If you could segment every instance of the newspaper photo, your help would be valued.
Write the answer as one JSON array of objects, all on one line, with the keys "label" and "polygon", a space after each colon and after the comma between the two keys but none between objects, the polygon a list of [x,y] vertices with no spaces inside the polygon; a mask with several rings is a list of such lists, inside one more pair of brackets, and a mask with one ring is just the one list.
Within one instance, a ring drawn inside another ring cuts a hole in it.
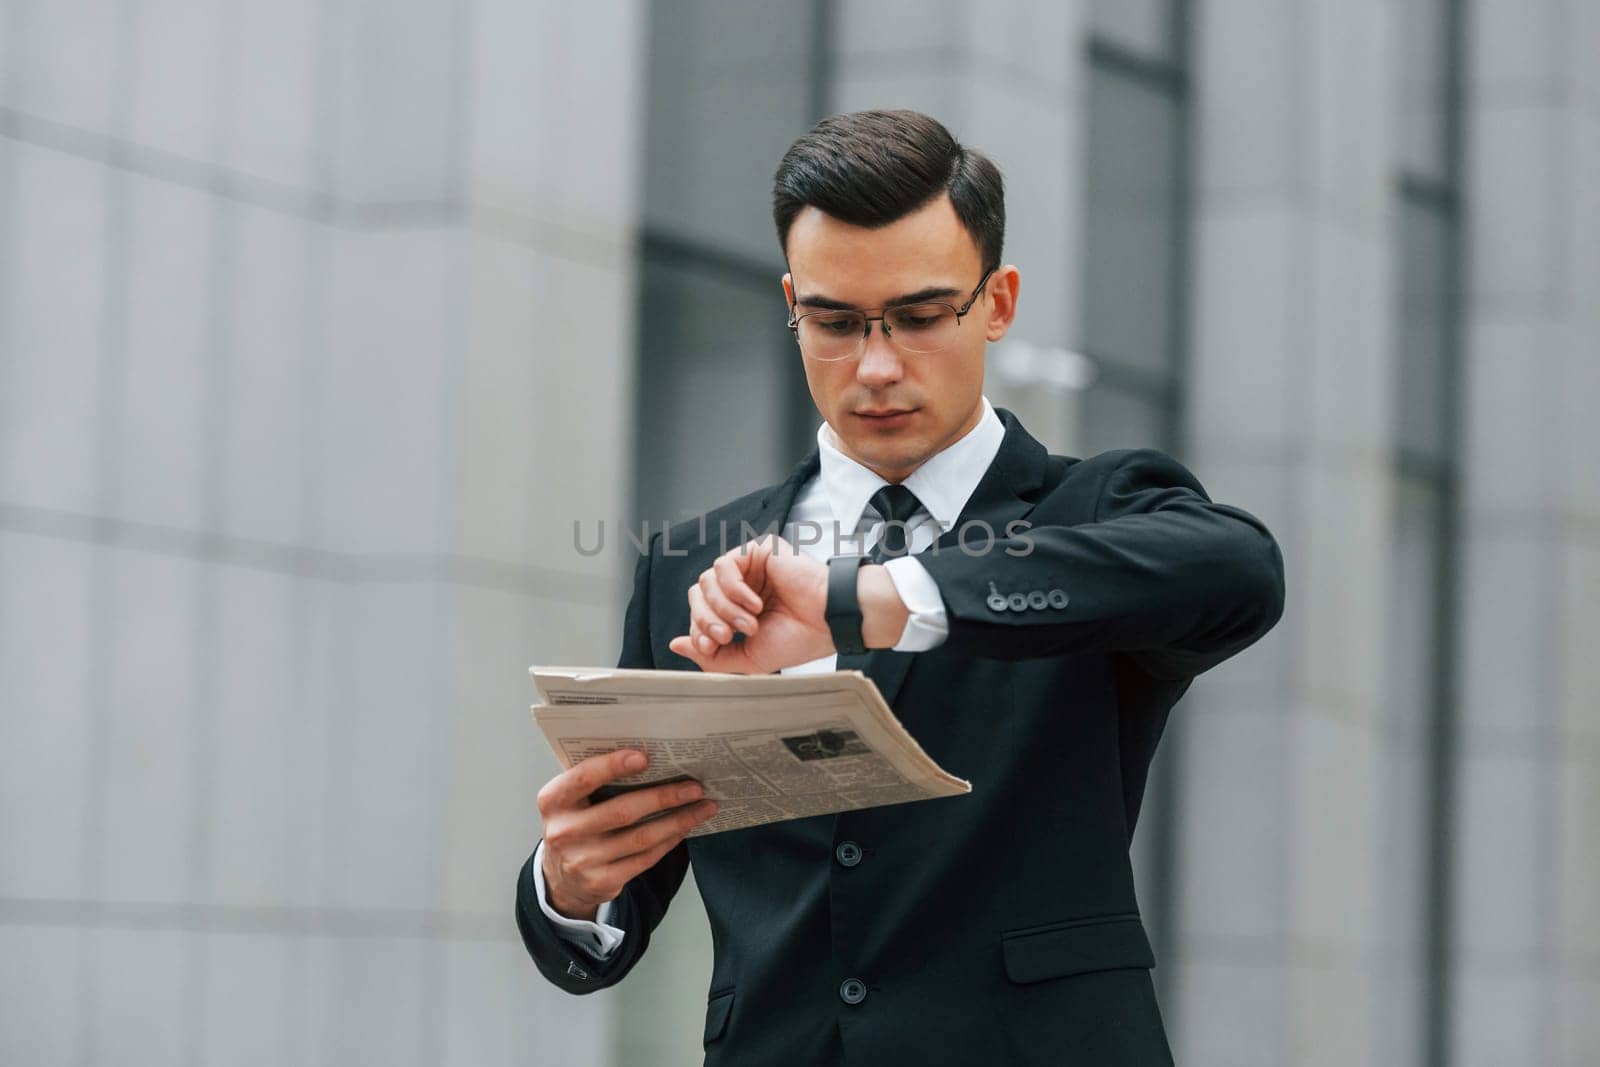
[{"label": "newspaper photo", "polygon": [[715,817],[689,831],[696,836],[802,817],[969,793],[971,784],[939,768],[899,723],[872,681],[859,670],[799,675],[742,676],[694,672],[535,666],[529,670],[543,703],[533,706],[533,715],[564,769],[588,757],[627,748],[644,751],[650,759],[646,771],[617,779],[591,796],[596,802],[623,791],[694,778],[719,807]]}]

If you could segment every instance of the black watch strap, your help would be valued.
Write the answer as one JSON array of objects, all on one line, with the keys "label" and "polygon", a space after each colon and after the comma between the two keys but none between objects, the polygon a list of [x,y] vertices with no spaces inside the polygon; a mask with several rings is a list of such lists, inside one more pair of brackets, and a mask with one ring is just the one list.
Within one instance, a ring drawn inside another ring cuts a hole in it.
[{"label": "black watch strap", "polygon": [[825,616],[838,655],[859,655],[867,652],[862,635],[862,618],[857,591],[858,572],[860,567],[870,561],[866,555],[842,555],[828,558],[828,580]]}]

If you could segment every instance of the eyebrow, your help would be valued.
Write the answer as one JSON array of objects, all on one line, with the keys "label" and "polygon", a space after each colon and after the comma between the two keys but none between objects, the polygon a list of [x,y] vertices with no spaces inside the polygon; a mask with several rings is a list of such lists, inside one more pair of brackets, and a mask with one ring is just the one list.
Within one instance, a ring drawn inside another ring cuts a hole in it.
[{"label": "eyebrow", "polygon": [[[897,296],[887,301],[883,306],[890,307],[909,305],[962,294],[960,289],[944,286],[931,286],[914,292]],[[816,294],[803,294],[796,301],[797,305],[818,308],[826,310],[853,311],[863,310],[859,305]]]}]

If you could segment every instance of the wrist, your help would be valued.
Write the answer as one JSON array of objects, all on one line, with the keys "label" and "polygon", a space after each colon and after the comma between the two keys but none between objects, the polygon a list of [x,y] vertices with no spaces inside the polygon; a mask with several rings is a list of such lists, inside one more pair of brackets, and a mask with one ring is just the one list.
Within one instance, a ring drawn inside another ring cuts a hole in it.
[{"label": "wrist", "polygon": [[564,904],[558,895],[552,892],[548,898],[551,908],[563,918],[593,922],[597,919],[599,908],[595,903],[586,907],[574,905],[569,906]]},{"label": "wrist", "polygon": [[857,592],[862,618],[861,626],[863,642],[868,648],[891,648],[901,640],[911,613],[901,598],[887,569],[878,563],[860,567],[857,578]]},{"label": "wrist", "polygon": [[540,872],[544,882],[545,901],[553,911],[567,919],[595,922],[599,911],[598,903],[585,905],[565,899],[558,889],[548,870],[542,864]]},{"label": "wrist", "polygon": [[598,914],[598,905],[590,905],[586,908],[578,906],[565,906],[558,895],[553,892],[549,895],[548,901],[552,909],[566,919],[579,920],[592,922],[596,921]]}]

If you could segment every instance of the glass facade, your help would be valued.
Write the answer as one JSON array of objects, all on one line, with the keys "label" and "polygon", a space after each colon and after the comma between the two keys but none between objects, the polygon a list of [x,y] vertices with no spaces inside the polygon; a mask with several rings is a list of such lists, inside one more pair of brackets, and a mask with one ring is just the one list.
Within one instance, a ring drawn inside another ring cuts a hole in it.
[{"label": "glass facade", "polygon": [[1455,697],[1459,491],[1462,269],[1463,236],[1459,97],[1462,74],[1462,5],[1456,0],[1412,0],[1400,6],[1400,139],[1395,179],[1397,228],[1395,387],[1395,495],[1391,641],[1388,646],[1389,724],[1393,739],[1384,806],[1396,813],[1388,825],[1389,891],[1403,903],[1397,913],[1405,933],[1385,941],[1391,997],[1380,1020],[1385,1051],[1395,1062],[1452,1063],[1448,1042],[1451,981],[1449,953],[1454,897],[1451,885],[1454,769],[1459,711]]},{"label": "glass facade", "polygon": [[[1087,108],[1086,183],[1083,260],[1083,348],[1095,364],[1095,379],[1081,399],[1085,456],[1116,448],[1156,447],[1183,459],[1180,438],[1187,253],[1189,244],[1187,142],[1189,111],[1186,70],[1187,30],[1183,0],[1153,0],[1132,4],[1098,0],[1091,7],[1091,34],[1086,45]],[[1151,768],[1133,852],[1141,908],[1158,954],[1171,947],[1175,853],[1173,806],[1177,798],[1180,736],[1173,730],[1166,735]],[[1156,972],[1163,999],[1171,999],[1167,972]]]},{"label": "glass facade", "polygon": [[656,522],[697,514],[725,500],[727,485],[765,485],[782,477],[809,447],[817,421],[791,334],[780,282],[785,267],[770,218],[771,173],[794,137],[813,122],[820,91],[820,4],[690,0],[650,6],[646,139],[642,176],[644,219],[639,309],[640,364],[635,447],[639,514]]},{"label": "glass facade", "polygon": [[1097,365],[1097,379],[1083,400],[1089,454],[1112,448],[1150,446],[1173,450],[1177,423],[1184,284],[1182,259],[1187,241],[1183,212],[1185,95],[1183,73],[1172,52],[1138,52],[1103,32],[1124,28],[1113,18],[1109,30],[1101,31],[1099,21],[1088,48],[1088,99],[1087,198],[1085,217],[1083,347]]},{"label": "glass facade", "polygon": [[1600,0],[1407,0],[1369,5],[1269,0],[802,0],[511,0],[88,5],[24,0],[0,4],[0,953],[0,1063],[70,1063],[699,1064],[711,938],[691,880],[626,984],[594,998],[558,993],[527,960],[510,914],[514,877],[540,833],[534,797],[558,766],[527,717],[529,663],[615,663],[633,557],[574,553],[572,521],[684,518],[781,477],[810,446],[818,420],[785,316],[768,196],[775,163],[793,138],[829,111],[904,105],[932,113],[1004,170],[1023,313],[987,369],[996,393],[1060,453],[1154,445],[1187,462],[1216,497],[1262,517],[1286,554],[1288,613],[1262,643],[1195,681],[1167,727],[1132,846],[1140,907],[1157,952],[1154,976],[1177,1061],[1195,1066],[1588,1064],[1600,1042],[1600,895],[1600,679],[1588,646],[1600,620],[1600,373],[1600,241],[1592,51]]}]

